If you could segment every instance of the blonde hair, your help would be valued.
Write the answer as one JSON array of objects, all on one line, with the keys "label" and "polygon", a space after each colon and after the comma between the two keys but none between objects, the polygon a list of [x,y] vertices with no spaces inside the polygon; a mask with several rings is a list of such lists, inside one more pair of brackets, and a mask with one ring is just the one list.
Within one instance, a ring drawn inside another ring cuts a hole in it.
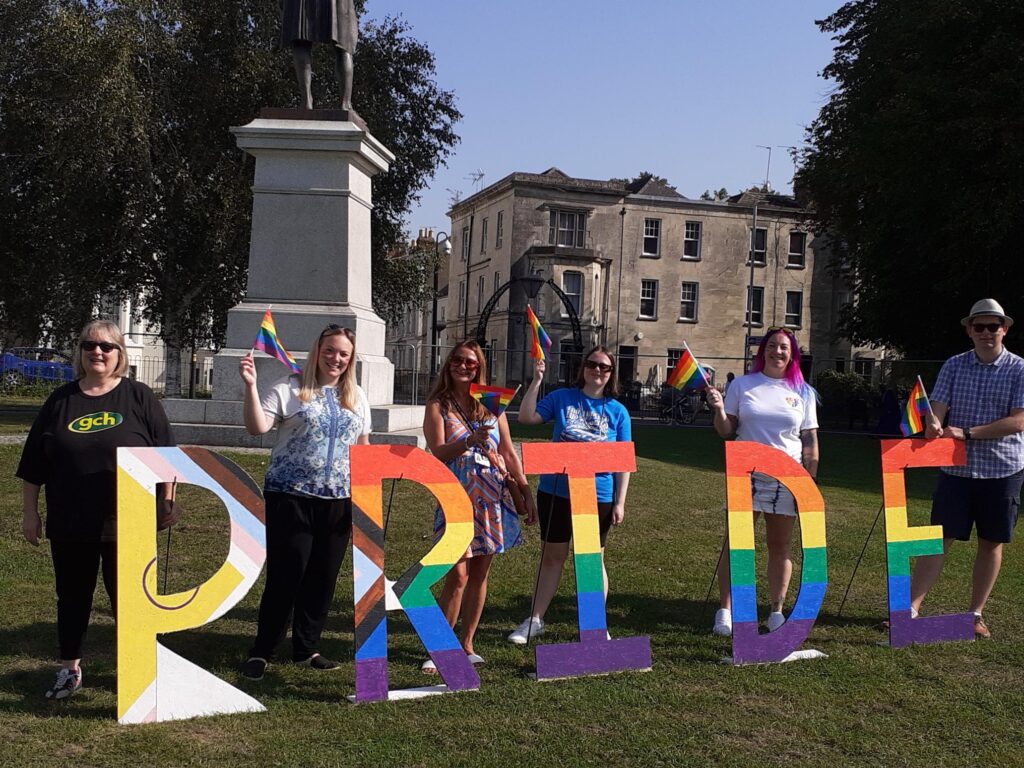
[{"label": "blonde hair", "polygon": [[118,346],[118,363],[114,371],[114,376],[123,377],[128,373],[128,361],[125,350],[124,338],[118,326],[110,320],[94,319],[85,324],[80,332],[77,345],[72,358],[72,363],[75,380],[83,378],[87,374],[82,361],[83,351],[80,344],[87,339],[93,332]]},{"label": "blonde hair", "polygon": [[356,337],[354,331],[332,324],[323,330],[310,350],[301,375],[299,399],[304,402],[309,402],[320,388],[317,379],[318,362],[321,346],[324,339],[340,335],[349,340],[352,346],[352,353],[347,367],[340,377],[337,391],[339,404],[344,408],[356,412]]},{"label": "blonde hair", "polygon": [[[455,345],[446,357],[442,369],[427,398],[428,402],[435,399],[443,409],[447,410],[454,401],[454,382],[451,376],[450,369],[451,358],[460,350],[465,349],[471,350],[479,363],[473,383],[487,385],[487,365],[481,346],[474,340],[466,340]],[[491,413],[478,401],[474,399],[472,416],[475,420],[484,421]]]}]

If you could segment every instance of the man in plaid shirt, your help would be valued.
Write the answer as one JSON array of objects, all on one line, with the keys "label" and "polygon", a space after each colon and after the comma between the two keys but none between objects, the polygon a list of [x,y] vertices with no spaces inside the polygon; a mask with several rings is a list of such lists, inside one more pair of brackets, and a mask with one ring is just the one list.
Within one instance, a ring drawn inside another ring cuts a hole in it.
[{"label": "man in plaid shirt", "polygon": [[[932,412],[926,423],[926,438],[943,436],[966,441],[967,465],[942,468],[933,498],[931,523],[942,525],[945,552],[955,538],[967,542],[973,527],[977,527],[978,543],[973,570],[971,605],[975,618],[975,636],[987,638],[992,636],[981,614],[999,573],[1003,544],[1009,542],[1017,520],[1024,469],[1024,359],[1004,349],[1003,339],[1014,321],[993,298],[975,302],[969,315],[961,320],[975,348],[945,361],[931,395]],[[911,586],[912,615],[916,616],[922,601],[939,576],[944,555],[917,558]],[[947,426],[942,426],[948,414]]]}]

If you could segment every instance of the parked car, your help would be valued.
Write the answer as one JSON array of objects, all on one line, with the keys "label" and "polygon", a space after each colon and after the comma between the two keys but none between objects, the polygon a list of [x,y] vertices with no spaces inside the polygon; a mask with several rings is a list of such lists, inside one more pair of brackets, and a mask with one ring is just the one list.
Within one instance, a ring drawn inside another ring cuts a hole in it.
[{"label": "parked car", "polygon": [[13,347],[4,351],[0,358],[0,384],[7,391],[24,383],[47,382],[57,383],[72,380],[74,376],[70,358],[65,354],[55,349],[39,347]]}]

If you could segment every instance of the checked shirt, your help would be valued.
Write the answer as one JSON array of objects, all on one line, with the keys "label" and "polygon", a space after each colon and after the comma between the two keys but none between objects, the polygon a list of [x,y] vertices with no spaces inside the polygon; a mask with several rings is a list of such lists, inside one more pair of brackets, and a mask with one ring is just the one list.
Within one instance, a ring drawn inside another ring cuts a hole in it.
[{"label": "checked shirt", "polygon": [[[1024,408],[1024,359],[1004,349],[997,359],[988,364],[982,363],[973,350],[952,357],[944,363],[931,394],[931,401],[945,404],[949,407],[948,424],[955,427],[973,427],[990,423],[1010,415],[1012,410]],[[1024,468],[1024,432],[996,439],[973,439],[967,442],[967,466],[943,467],[948,474],[965,477],[994,479],[1012,475]]]}]

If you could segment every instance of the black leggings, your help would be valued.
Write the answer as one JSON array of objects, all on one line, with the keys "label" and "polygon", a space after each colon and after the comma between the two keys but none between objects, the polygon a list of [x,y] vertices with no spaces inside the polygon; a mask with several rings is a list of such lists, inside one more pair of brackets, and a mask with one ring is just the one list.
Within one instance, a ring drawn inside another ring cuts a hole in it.
[{"label": "black leggings", "polygon": [[257,635],[249,656],[270,659],[285,636],[290,616],[292,625],[293,661],[303,661],[316,653],[326,617],[334,595],[337,578],[348,544],[351,528],[351,499],[321,499],[266,491],[267,576],[259,611]]},{"label": "black leggings", "polygon": [[55,575],[57,599],[57,626],[61,660],[80,659],[92,608],[93,599],[101,564],[104,585],[113,609],[116,614],[116,542],[89,542],[50,540],[50,544]]}]

